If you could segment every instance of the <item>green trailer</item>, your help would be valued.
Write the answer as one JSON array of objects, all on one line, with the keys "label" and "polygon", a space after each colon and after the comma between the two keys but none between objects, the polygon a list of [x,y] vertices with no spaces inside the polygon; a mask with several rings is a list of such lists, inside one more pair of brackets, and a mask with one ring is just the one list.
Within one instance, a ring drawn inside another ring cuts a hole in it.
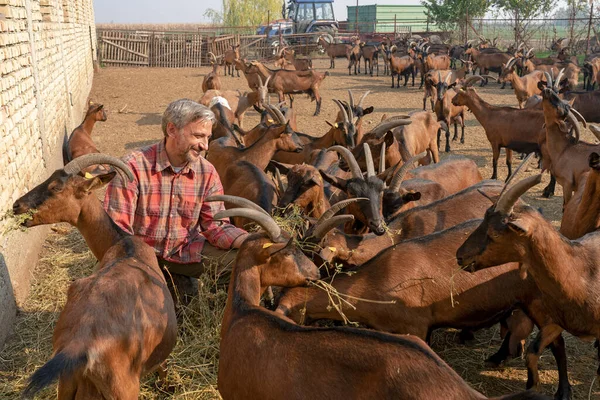
[{"label": "green trailer", "polygon": [[356,31],[356,19],[358,13],[358,26],[360,33],[389,33],[391,32],[404,33],[438,31],[438,27],[428,20],[425,7],[421,5],[381,5],[375,4],[372,5],[347,6],[348,23],[346,28],[350,31]]}]

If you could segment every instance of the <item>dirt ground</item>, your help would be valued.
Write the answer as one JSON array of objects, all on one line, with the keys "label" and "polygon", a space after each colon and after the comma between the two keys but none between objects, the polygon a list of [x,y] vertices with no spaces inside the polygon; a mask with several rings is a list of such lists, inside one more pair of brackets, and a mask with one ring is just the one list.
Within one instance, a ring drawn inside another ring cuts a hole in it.
[{"label": "dirt ground", "polygon": [[[91,100],[104,104],[108,114],[108,121],[96,124],[93,137],[102,152],[118,156],[123,155],[133,149],[159,140],[162,136],[160,125],[162,113],[169,102],[179,98],[200,99],[202,78],[209,68],[192,69],[106,68],[96,74],[91,95]],[[391,116],[421,109],[423,94],[418,88],[419,77],[414,87],[390,88],[391,80],[390,76],[348,76],[344,61],[338,60],[338,66],[324,82],[321,89],[323,99],[321,117],[312,117],[316,105],[304,96],[297,96],[294,105],[298,115],[299,131],[320,136],[328,130],[326,120],[333,121],[338,110],[332,99],[348,99],[347,89],[351,88],[358,97],[366,90],[372,91],[365,101],[365,106],[375,106],[375,112],[367,117],[367,123],[374,126],[384,114]],[[490,397],[524,390],[527,376],[524,359],[511,360],[502,370],[485,368],[483,361],[497,349],[500,343],[498,327],[476,332],[475,344],[469,345],[458,345],[457,330],[438,330],[433,337],[432,348],[476,389]],[[46,334],[34,336],[23,331],[33,327],[22,321],[16,327],[18,340],[12,339],[0,355],[0,398],[12,398],[22,385],[25,371],[31,372],[33,364],[50,357],[51,349],[47,340],[64,294],[46,296],[44,304],[51,304],[52,315],[44,320]],[[600,386],[596,383],[591,387],[597,365],[593,344],[566,335],[570,379],[574,390],[574,399],[600,398]],[[464,155],[475,160],[484,178],[491,177],[492,167],[490,146],[482,128],[470,112],[466,124],[466,144],[452,142],[452,154]],[[542,210],[543,214],[558,227],[561,215],[562,193],[559,186],[555,197],[546,200],[539,196],[549,177],[545,175],[543,183],[532,190],[525,197],[526,201]],[[556,365],[550,352],[546,351],[540,361],[540,372],[543,392],[550,395],[557,389]],[[185,388],[170,396],[153,389],[152,385],[146,388],[143,398],[217,398],[214,382],[210,382],[213,390],[193,390]],[[492,104],[517,106],[516,99],[511,88],[500,90],[497,84],[492,83],[479,91],[483,98]],[[248,90],[243,74],[240,78],[222,77],[223,89]],[[70,247],[54,237],[46,246],[46,252]],[[245,127],[251,126],[258,121],[258,114],[249,110],[245,120]],[[503,154],[499,162],[498,174],[502,180],[507,174]],[[325,69],[330,63],[325,60],[316,60],[316,69]],[[208,364],[215,370],[214,359],[199,360],[195,365]],[[35,313],[39,303],[31,303],[27,313]],[[51,274],[53,267],[46,265],[44,272]],[[584,139],[592,141],[593,136],[587,131]],[[538,172],[532,167],[523,176]],[[36,353],[35,360],[27,359],[29,353]],[[512,167],[519,165],[516,156]]]}]

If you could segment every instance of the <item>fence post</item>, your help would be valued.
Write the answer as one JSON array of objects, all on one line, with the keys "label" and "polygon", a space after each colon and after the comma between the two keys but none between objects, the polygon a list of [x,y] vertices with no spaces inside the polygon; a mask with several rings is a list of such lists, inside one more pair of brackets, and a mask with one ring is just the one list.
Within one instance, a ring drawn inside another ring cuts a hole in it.
[{"label": "fence post", "polygon": [[394,39],[396,38],[397,34],[397,14],[394,14]]},{"label": "fence post", "polygon": [[590,12],[588,28],[587,37],[586,51],[586,55],[589,55],[590,41],[590,36],[592,24],[593,13],[594,1],[592,0],[590,2]]}]

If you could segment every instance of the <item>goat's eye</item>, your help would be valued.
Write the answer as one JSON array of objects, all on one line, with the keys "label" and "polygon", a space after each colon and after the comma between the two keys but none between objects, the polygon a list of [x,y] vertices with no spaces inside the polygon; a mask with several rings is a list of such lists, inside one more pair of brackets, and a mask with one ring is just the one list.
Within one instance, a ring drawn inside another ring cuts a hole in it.
[{"label": "goat's eye", "polygon": [[53,193],[59,193],[63,190],[64,186],[62,183],[58,182],[53,182],[48,185],[48,190],[52,192]]}]

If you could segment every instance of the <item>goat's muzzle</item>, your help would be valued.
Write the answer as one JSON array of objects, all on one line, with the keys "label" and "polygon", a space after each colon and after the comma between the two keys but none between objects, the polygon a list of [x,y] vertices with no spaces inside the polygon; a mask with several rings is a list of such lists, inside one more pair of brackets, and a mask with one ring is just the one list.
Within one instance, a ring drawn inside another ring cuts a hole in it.
[{"label": "goat's muzzle", "polygon": [[369,225],[369,229],[376,235],[378,236],[382,236],[386,232],[383,221],[381,220],[377,220],[375,221],[370,221],[368,225]]},{"label": "goat's muzzle", "polygon": [[[19,215],[24,214],[30,211],[31,209],[33,209],[20,199],[13,204],[13,213],[15,216]],[[31,227],[35,225],[34,224],[33,219],[28,219],[22,222],[21,221],[21,226],[27,227]]]}]

